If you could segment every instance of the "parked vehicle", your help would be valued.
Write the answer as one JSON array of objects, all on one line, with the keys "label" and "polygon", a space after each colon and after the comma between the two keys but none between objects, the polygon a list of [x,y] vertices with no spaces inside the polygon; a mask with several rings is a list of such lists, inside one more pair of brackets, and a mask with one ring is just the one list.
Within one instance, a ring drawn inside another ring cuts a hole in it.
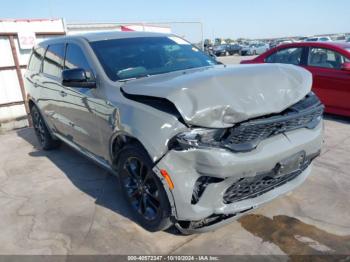
[{"label": "parked vehicle", "polygon": [[261,43],[257,43],[259,44],[252,44],[248,46],[243,46],[240,51],[240,55],[242,56],[247,55],[258,55],[263,53],[270,49],[268,44]]},{"label": "parked vehicle", "polygon": [[228,49],[228,45],[226,44],[220,44],[222,45],[217,45],[213,47],[213,51],[216,56],[226,56],[230,55]]},{"label": "parked vehicle", "polygon": [[313,84],[312,89],[326,106],[325,111],[331,113],[347,116],[350,116],[350,43],[324,42],[305,42],[301,43],[297,43],[280,46],[265,53],[251,60],[246,60],[241,62],[242,64],[253,63],[282,63],[298,65],[310,71],[313,75]]},{"label": "parked vehicle", "polygon": [[269,44],[269,49],[271,49],[277,46],[278,44],[278,42],[276,41],[270,41]]},{"label": "parked vehicle", "polygon": [[277,45],[289,44],[294,42],[290,40],[286,40],[279,42],[279,44]]},{"label": "parked vehicle", "polygon": [[120,188],[136,219],[142,226],[151,231],[163,230],[174,224],[183,234],[209,230],[226,223],[287,192],[301,184],[310,173],[312,160],[319,154],[323,138],[322,118],[323,106],[311,90],[311,74],[302,68],[284,64],[258,65],[243,67],[221,65],[186,41],[174,35],[142,32],[106,32],[56,38],[42,42],[34,48],[24,79],[35,132],[42,148],[47,150],[55,148],[63,141],[118,176],[120,180]]},{"label": "parked vehicle", "polygon": [[307,42],[330,42],[333,40],[329,37],[324,37],[325,36],[321,37],[310,37],[305,40]]},{"label": "parked vehicle", "polygon": [[346,37],[343,33],[342,35],[337,35],[332,37],[333,41],[342,42],[346,42]]},{"label": "parked vehicle", "polygon": [[242,46],[238,44],[230,44],[229,47],[229,51],[230,55],[239,54],[239,53],[242,48]]},{"label": "parked vehicle", "polygon": [[241,48],[241,46],[237,44],[221,44],[223,45],[218,45],[213,47],[213,51],[216,56],[226,56],[231,55],[238,54]]}]

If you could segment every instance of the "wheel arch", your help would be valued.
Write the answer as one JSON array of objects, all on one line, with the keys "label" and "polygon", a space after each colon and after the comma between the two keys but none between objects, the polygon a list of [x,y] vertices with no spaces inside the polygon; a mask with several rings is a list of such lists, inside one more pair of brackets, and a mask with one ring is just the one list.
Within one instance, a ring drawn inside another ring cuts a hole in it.
[{"label": "wheel arch", "polygon": [[111,137],[110,142],[110,148],[109,150],[110,154],[110,158],[113,166],[118,160],[119,155],[123,148],[128,145],[133,144],[137,144],[141,146],[147,153],[151,160],[153,161],[151,156],[146,148],[139,139],[125,132],[117,132]]},{"label": "wheel arch", "polygon": [[28,103],[27,101],[29,109],[31,110],[33,106],[34,106],[38,107],[35,102],[34,99],[30,98],[28,98]]},{"label": "wheel arch", "polygon": [[176,220],[177,214],[174,196],[169,188],[167,183],[163,176],[161,175],[159,170],[156,166],[157,163],[161,158],[156,161],[153,160],[151,155],[144,145],[135,137],[131,135],[126,132],[121,131],[116,133],[111,137],[110,148],[110,152],[112,164],[112,169],[116,168],[119,156],[122,151],[126,146],[134,143],[137,144],[143,148],[153,163],[153,170],[155,174],[159,179],[163,185],[165,191],[170,205],[171,210],[171,218]]},{"label": "wheel arch", "polygon": [[42,116],[43,120],[47,127],[49,132],[53,138],[53,139],[58,140],[58,139],[55,135],[53,129],[52,131],[52,127],[49,124],[48,120],[47,119],[41,110],[41,109],[34,98],[30,97],[26,98],[28,99],[27,101],[30,112],[34,106],[35,107],[38,109],[40,115]]}]

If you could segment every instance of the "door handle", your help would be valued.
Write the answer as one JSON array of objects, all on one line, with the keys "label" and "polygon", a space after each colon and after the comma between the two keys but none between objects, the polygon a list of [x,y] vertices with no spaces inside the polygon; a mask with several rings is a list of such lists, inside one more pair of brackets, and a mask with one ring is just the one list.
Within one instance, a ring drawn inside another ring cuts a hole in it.
[{"label": "door handle", "polygon": [[40,85],[38,83],[34,82],[34,87],[36,88]]},{"label": "door handle", "polygon": [[63,97],[67,96],[67,93],[64,91],[60,91],[60,95]]}]

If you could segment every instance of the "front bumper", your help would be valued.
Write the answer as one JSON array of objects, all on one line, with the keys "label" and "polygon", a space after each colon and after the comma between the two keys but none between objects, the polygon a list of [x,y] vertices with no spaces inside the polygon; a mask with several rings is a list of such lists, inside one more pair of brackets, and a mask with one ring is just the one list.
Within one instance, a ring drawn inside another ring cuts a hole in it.
[{"label": "front bumper", "polygon": [[[212,148],[208,149],[191,149],[183,151],[170,150],[155,166],[154,171],[159,174],[159,170],[163,169],[167,170],[174,184],[174,188],[170,193],[175,211],[174,217],[179,221],[198,221],[207,218],[211,216],[220,214],[233,216],[228,219],[223,219],[215,224],[220,224],[238,217],[237,216],[242,212],[250,210],[275,198],[293,189],[302,183],[310,173],[311,165],[294,179],[259,196],[228,204],[224,204],[223,197],[224,193],[230,186],[241,178],[249,177],[253,177],[262,172],[267,172],[273,169],[279,162],[288,157],[301,151],[305,152],[306,156],[315,155],[320,151],[323,140],[323,123],[321,123],[313,129],[301,128],[284,134],[280,134],[269,138],[261,142],[255,150],[243,153],[236,153],[223,149]],[[196,204],[191,204],[192,195],[196,181],[200,176],[207,176],[220,178],[224,181],[209,184],[204,191],[199,200]]]}]

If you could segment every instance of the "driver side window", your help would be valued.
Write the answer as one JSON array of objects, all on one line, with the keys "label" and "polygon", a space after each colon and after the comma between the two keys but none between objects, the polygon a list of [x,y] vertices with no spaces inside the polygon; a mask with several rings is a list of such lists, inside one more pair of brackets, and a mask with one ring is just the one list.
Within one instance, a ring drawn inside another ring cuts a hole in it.
[{"label": "driver side window", "polygon": [[282,63],[289,64],[300,65],[302,54],[303,48],[301,47],[295,48],[297,47],[292,47],[294,48],[286,48],[278,51],[274,53],[265,59],[265,62],[268,63]]},{"label": "driver side window", "polygon": [[88,78],[93,78],[92,74],[91,73],[91,69],[85,55],[81,49],[78,45],[72,43],[68,43],[67,45],[66,52],[66,56],[64,65],[64,69],[71,69],[80,68],[84,69]]}]

